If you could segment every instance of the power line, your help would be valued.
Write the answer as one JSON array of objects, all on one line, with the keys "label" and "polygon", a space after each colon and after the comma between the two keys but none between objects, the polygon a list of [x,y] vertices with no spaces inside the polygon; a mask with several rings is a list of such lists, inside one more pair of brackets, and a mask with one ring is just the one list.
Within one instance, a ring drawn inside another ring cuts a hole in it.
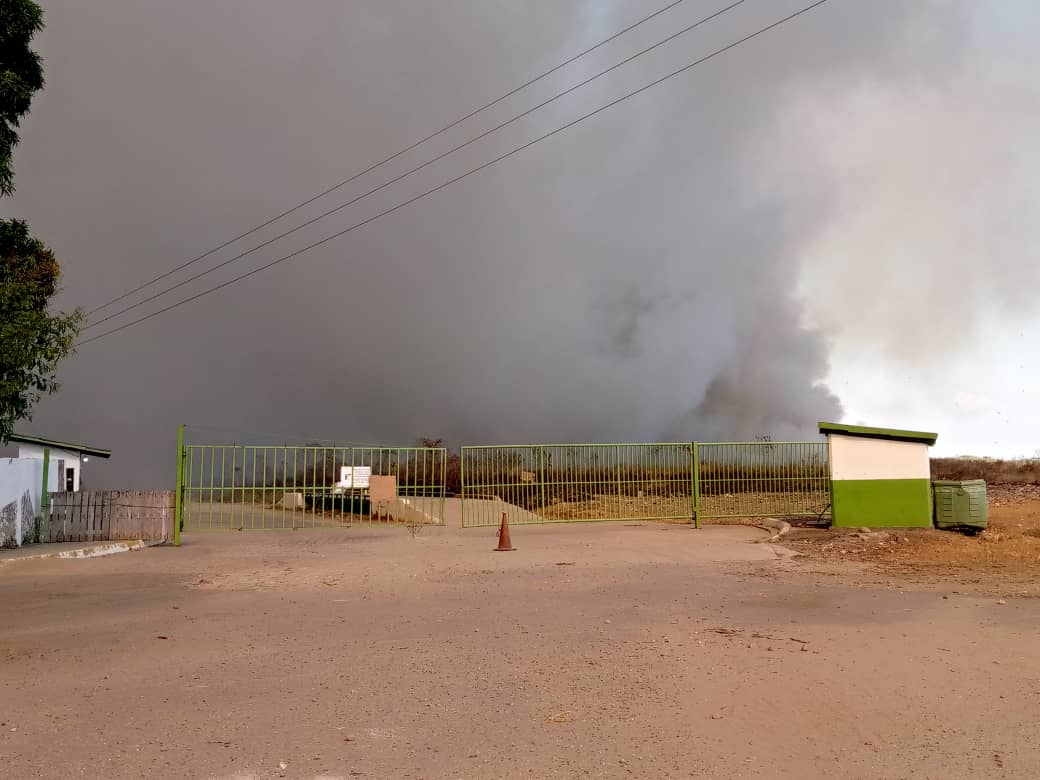
[{"label": "power line", "polygon": [[112,299],[88,312],[88,317],[198,262],[289,215],[377,169],[501,102],[649,21],[679,5],[686,0],[675,0],[662,8],[644,17],[614,34],[531,79],[405,148],[338,183],[258,225],[191,259]]},{"label": "power line", "polygon": [[737,0],[724,8],[711,14],[582,81],[472,138],[395,177],[386,182],[324,212],[251,248],[155,293],[85,326],[82,330],[88,330],[125,314],[235,262],[354,204],[420,171],[558,100],[640,57],[709,22],[742,4],[746,0]]},{"label": "power line", "polygon": [[815,0],[817,1],[791,14],[659,78],[518,147],[424,192],[329,236],[226,281],[124,324],[81,341],[74,346],[79,347],[117,333],[158,316],[250,277],[320,246],[399,210],[533,146],[635,96],[782,25],[824,4],[829,0]]}]

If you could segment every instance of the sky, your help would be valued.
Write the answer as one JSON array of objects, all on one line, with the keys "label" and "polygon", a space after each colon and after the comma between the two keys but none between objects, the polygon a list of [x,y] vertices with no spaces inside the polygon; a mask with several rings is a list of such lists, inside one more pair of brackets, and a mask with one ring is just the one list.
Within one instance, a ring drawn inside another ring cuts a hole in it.
[{"label": "sky", "polygon": [[[1040,10],[1027,2],[983,4],[960,0],[830,2],[443,189],[252,277],[82,347],[59,368],[63,391],[43,401],[22,431],[114,449],[93,477],[96,487],[163,487],[172,482],[177,422],[199,443],[409,443],[419,436],[442,436],[451,444],[813,437],[819,419],[937,431],[936,454],[1033,455],[1040,447],[1040,370],[1036,369],[1038,253],[1038,53],[1031,44]],[[25,218],[64,264],[60,307],[92,309],[251,228],[420,139],[669,3],[645,1],[368,0],[287,4],[255,0],[172,3],[43,1],[47,28],[37,39],[47,74],[15,152],[16,196],[0,203],[0,216]],[[809,0],[747,0],[738,7],[400,181],[177,290],[83,332],[89,338],[325,238],[458,176],[803,7]],[[598,50],[347,186],[93,317],[93,322],[378,187],[729,4],[687,0]]]},{"label": "sky", "polygon": [[[1032,77],[1038,57],[1030,39],[1040,17],[1035,5],[1012,3],[966,5],[971,31],[946,78],[914,84],[862,85],[843,94],[828,107],[815,106],[820,143],[829,164],[840,173],[840,195],[849,205],[821,232],[818,243],[807,255],[802,274],[803,294],[817,301],[809,318],[833,336],[828,384],[842,398],[849,421],[887,420],[940,432],[937,454],[979,454],[1008,457],[1040,457],[1040,374],[1034,356],[1040,340],[1040,315],[1032,293],[1040,279],[1040,230],[1036,221],[1040,156],[1028,139],[1040,133],[1040,90]],[[853,301],[879,292],[866,309]]]}]

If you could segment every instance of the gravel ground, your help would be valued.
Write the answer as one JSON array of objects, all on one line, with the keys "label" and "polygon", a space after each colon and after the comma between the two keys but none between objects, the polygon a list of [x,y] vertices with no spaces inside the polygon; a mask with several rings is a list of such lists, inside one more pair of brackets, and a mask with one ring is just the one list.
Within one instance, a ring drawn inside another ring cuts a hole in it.
[{"label": "gravel ground", "polygon": [[[181,549],[159,548],[95,559],[12,562],[0,569],[0,773],[11,778],[631,778],[1036,778],[1040,773],[1039,602],[884,587],[811,573],[749,528],[616,523],[513,528],[515,552],[495,553],[492,529],[425,528],[416,538],[396,528],[188,535]],[[859,564],[834,562],[852,578]]]},{"label": "gravel ground", "polygon": [[989,507],[989,528],[977,536],[930,529],[916,529],[864,534],[851,530],[795,529],[784,541],[785,545],[805,554],[804,567],[855,581],[904,587],[908,582],[919,588],[953,589],[964,593],[1040,597],[1040,487],[1029,485],[999,486],[988,486]]}]

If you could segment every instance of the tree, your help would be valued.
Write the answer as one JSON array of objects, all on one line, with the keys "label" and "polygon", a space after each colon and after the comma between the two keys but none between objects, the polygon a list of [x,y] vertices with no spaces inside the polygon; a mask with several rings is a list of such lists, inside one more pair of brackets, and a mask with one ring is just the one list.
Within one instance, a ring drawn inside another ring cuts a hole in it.
[{"label": "tree", "polygon": [[[22,220],[0,220],[0,442],[8,441],[16,421],[30,417],[32,408],[43,395],[55,392],[59,386],[54,376],[57,363],[71,352],[83,315],[77,310],[66,314],[50,312],[50,300],[58,290],[60,268],[52,251],[30,233],[28,225]],[[0,0],[0,195],[8,196],[13,192],[12,149],[19,139],[16,129],[22,116],[28,112],[33,94],[43,86],[42,60],[29,47],[30,40],[43,26],[41,8],[30,0]]]},{"label": "tree", "polygon": [[50,314],[48,303],[57,290],[60,270],[52,252],[40,241],[30,235],[27,224],[20,220],[0,221],[0,440],[7,441],[17,421],[30,416],[32,407],[43,395],[55,392],[59,386],[54,377],[55,365],[70,352],[81,318],[79,310],[68,314]]},{"label": "tree", "polygon": [[41,57],[29,48],[32,37],[43,28],[42,9],[32,0],[0,0],[0,194],[7,196],[13,193],[12,149],[19,139],[17,131],[21,117],[28,112],[34,93],[42,88],[44,83]]}]

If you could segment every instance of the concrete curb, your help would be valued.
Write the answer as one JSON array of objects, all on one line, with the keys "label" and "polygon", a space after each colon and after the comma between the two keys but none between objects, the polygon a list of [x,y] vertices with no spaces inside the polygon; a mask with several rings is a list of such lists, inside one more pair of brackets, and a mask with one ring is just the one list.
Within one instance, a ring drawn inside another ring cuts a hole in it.
[{"label": "concrete curb", "polygon": [[[0,558],[0,566],[11,562],[42,559],[81,559],[99,557],[126,552],[135,551],[158,545],[164,544],[166,540],[147,541],[139,540],[113,542],[91,543],[80,547],[55,551],[43,549],[28,551],[21,555]],[[43,545],[31,545],[29,549],[33,547],[47,547]]]},{"label": "concrete curb", "polygon": [[126,542],[115,542],[98,545],[90,547],[64,551],[57,553],[55,557],[64,559],[75,558],[86,558],[99,557],[114,554],[142,549],[147,545],[141,540]]}]

